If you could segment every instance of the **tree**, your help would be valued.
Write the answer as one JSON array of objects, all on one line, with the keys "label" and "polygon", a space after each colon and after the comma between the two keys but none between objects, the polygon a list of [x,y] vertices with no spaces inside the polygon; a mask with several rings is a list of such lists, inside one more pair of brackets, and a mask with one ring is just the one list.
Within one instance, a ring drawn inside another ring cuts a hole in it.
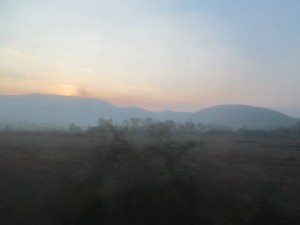
[{"label": "tree", "polygon": [[68,130],[70,131],[68,132],[75,133],[81,133],[82,132],[82,128],[74,123],[71,123]]},{"label": "tree", "polygon": [[113,121],[112,119],[108,119],[100,118],[98,121],[96,130],[101,133],[105,133],[111,131],[113,128]]},{"label": "tree", "polygon": [[152,123],[148,128],[148,133],[151,137],[160,139],[169,137],[171,134],[171,128],[170,124],[163,122],[158,122],[156,123]]}]

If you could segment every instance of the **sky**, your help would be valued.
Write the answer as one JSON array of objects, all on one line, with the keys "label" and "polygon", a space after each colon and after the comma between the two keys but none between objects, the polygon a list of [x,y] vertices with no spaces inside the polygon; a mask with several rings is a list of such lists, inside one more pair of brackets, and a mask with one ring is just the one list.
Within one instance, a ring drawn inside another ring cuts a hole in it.
[{"label": "sky", "polygon": [[244,104],[267,107],[286,113],[291,116],[300,118],[300,0],[126,0],[0,0],[0,94],[14,94],[37,93],[69,95],[98,98],[120,106],[137,106],[156,111],[165,109],[184,111],[194,111],[217,104]]}]

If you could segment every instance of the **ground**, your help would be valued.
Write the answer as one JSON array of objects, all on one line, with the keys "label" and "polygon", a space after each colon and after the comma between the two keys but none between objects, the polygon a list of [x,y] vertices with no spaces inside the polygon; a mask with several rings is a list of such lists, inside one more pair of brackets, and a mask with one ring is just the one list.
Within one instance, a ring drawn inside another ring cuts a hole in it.
[{"label": "ground", "polygon": [[236,135],[198,135],[171,137],[162,139],[146,137],[117,137],[95,134],[79,134],[48,132],[1,132],[0,137],[0,224],[12,225],[37,224],[49,225],[62,224],[129,224],[133,225],[152,224],[176,225],[209,224],[221,225],[258,224],[274,225],[279,224],[300,225],[300,139],[294,139],[251,137]]}]

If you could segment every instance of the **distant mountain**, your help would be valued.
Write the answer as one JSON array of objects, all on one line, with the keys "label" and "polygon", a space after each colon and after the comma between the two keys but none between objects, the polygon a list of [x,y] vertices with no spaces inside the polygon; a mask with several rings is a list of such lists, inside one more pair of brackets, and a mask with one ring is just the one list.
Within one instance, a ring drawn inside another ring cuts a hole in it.
[{"label": "distant mountain", "polygon": [[102,100],[91,98],[85,98],[73,96],[48,95],[40,94],[26,94],[24,95],[0,95],[0,124],[7,123],[27,122],[60,125],[66,125],[72,123],[76,123],[80,125],[96,125],[98,118],[110,118],[116,121],[123,121],[124,119],[128,119],[136,117],[144,118],[148,117],[159,120],[172,119],[179,120],[186,117],[191,113],[171,112],[173,111],[154,112],[148,111],[144,109],[136,107],[117,107],[109,103]]},{"label": "distant mountain", "polygon": [[250,129],[267,129],[284,126],[289,126],[295,124],[297,120],[279,112],[270,109],[243,105],[220,105],[204,109],[194,113],[186,112],[180,112],[165,110],[166,111],[154,112],[136,107],[118,107],[102,100],[91,98],[85,98],[73,96],[48,95],[40,94],[27,94],[25,95],[0,95],[0,126],[12,123],[30,123],[49,124],[63,126],[69,125],[71,123],[75,123],[82,126],[95,125],[99,118],[110,118],[118,122],[135,117],[144,118],[149,117],[155,120],[164,120],[187,121],[192,120],[193,122],[226,126],[235,129],[246,127]]},{"label": "distant mountain", "polygon": [[164,121],[165,120],[185,121],[190,120],[192,113],[190,112],[181,112],[168,110],[164,110],[159,112],[154,113],[154,118],[158,120]]},{"label": "distant mountain", "polygon": [[246,128],[251,129],[270,129],[280,127],[284,127],[293,125],[297,123],[297,120],[284,114],[267,108],[250,106],[246,105],[219,105],[201,110],[192,114],[192,121],[199,123],[212,124],[220,125],[234,129]]}]

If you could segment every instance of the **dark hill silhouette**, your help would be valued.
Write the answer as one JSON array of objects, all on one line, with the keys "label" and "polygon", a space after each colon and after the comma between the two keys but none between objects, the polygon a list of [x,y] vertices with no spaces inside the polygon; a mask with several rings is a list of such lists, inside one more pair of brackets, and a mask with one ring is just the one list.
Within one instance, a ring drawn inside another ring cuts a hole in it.
[{"label": "dark hill silhouette", "polygon": [[50,124],[64,126],[73,123],[80,125],[96,125],[98,118],[110,118],[115,121],[119,122],[125,119],[136,118],[136,117],[143,118],[149,117],[155,120],[164,120],[187,121],[192,120],[197,123],[213,124],[217,124],[237,129],[247,127],[250,129],[266,129],[284,126],[289,126],[297,123],[297,120],[286,115],[270,109],[264,108],[241,105],[220,105],[201,110],[196,113],[171,111],[167,110],[159,112],[154,112],[136,107],[118,107],[99,99],[78,97],[74,96],[46,95],[42,94],[28,94],[24,95],[0,95],[0,125],[12,123],[24,122]]},{"label": "dark hill silhouette", "polygon": [[100,117],[107,118],[111,118],[115,120],[121,120],[134,117],[145,117],[152,116],[152,112],[140,108],[132,107],[117,107],[109,103],[102,100],[91,98],[85,98],[73,96],[47,95],[41,94],[28,94],[24,95],[13,96],[5,95],[0,96],[0,102],[1,106],[0,111],[0,120],[12,122],[25,121],[37,123],[46,123],[63,124],[76,123],[82,125],[87,125],[89,124],[94,125]]},{"label": "dark hill silhouette", "polygon": [[235,129],[245,128],[254,129],[270,129],[274,128],[294,125],[297,121],[297,120],[284,114],[274,110],[267,108],[250,106],[246,105],[218,105],[216,106],[210,107],[199,111],[193,114],[192,118],[194,122],[201,122],[207,124],[216,124],[221,125]]}]

